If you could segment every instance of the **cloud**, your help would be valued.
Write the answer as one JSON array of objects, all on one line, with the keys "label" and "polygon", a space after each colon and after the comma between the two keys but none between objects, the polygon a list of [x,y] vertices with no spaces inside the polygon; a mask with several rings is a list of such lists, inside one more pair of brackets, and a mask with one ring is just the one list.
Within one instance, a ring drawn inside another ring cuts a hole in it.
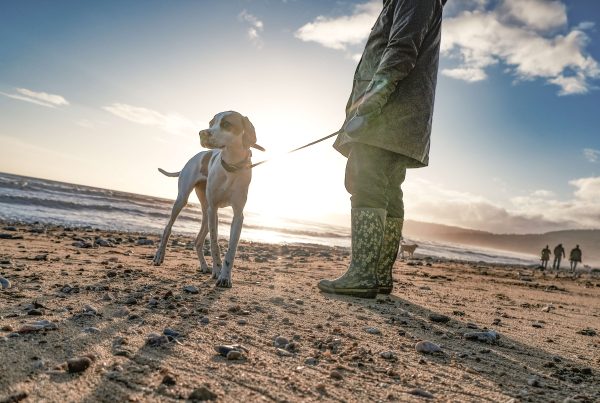
[{"label": "cloud", "polygon": [[325,47],[338,50],[347,50],[351,47],[362,44],[366,39],[382,8],[382,2],[379,0],[373,0],[368,2],[355,5],[350,15],[345,15],[334,17],[319,16],[312,22],[307,23],[295,32],[296,38],[306,42],[315,42],[320,44]]},{"label": "cloud", "polygon": [[185,135],[197,131],[199,124],[180,115],[173,113],[164,114],[153,110],[121,103],[114,103],[108,106],[101,108],[114,115],[126,120],[142,125],[156,127],[170,134]]},{"label": "cloud", "polygon": [[405,193],[406,215],[412,219],[470,228],[499,233],[539,233],[570,228],[595,229],[600,228],[600,177],[574,179],[568,183],[576,189],[567,200],[559,200],[553,192],[541,189],[533,191],[527,195],[512,198],[507,206],[501,206],[485,198],[471,193],[454,191],[428,181],[420,180],[407,182],[403,187]]},{"label": "cloud", "polygon": [[[487,70],[494,65],[502,64],[509,67],[505,70],[514,76],[517,81],[543,80],[548,84],[557,86],[559,95],[585,94],[592,89],[594,80],[600,78],[600,68],[597,61],[585,51],[590,39],[585,31],[593,28],[595,23],[583,22],[569,30],[565,3],[557,0],[501,0],[492,2],[487,0],[452,0],[445,6],[442,39],[442,53],[447,60],[456,62],[456,66],[443,69],[441,73],[449,77],[469,82],[483,81],[488,78]],[[381,10],[381,0],[372,0],[354,6],[350,14],[334,17],[320,16],[298,29],[294,34],[298,39],[308,42],[315,42],[327,48],[344,51],[349,58],[357,60],[361,57],[356,55],[368,35]]]},{"label": "cloud", "polygon": [[600,159],[600,150],[593,149],[589,148],[585,148],[583,151],[583,154],[586,160],[591,163],[595,163],[599,161]]},{"label": "cloud", "polygon": [[[510,67],[508,71],[515,76],[517,81],[543,79],[549,84],[559,86],[559,95],[583,94],[593,88],[592,80],[600,78],[600,68],[596,60],[585,51],[589,39],[581,25],[569,30],[567,26],[566,6],[560,1],[538,0],[504,0],[497,3],[495,8],[489,9],[480,6],[473,10],[465,10],[452,17],[445,19],[443,23],[442,46],[443,55],[458,62],[458,67],[441,70],[443,75],[471,82],[487,79],[486,69],[501,63]],[[590,24],[584,24],[584,28],[590,28]]]},{"label": "cloud", "polygon": [[11,94],[2,92],[0,94],[10,98],[27,102],[47,107],[54,108],[58,106],[66,106],[70,104],[63,96],[54,94],[50,94],[45,92],[37,92],[24,88],[16,88],[16,93]]},{"label": "cloud", "polygon": [[264,23],[259,19],[255,16],[247,11],[248,10],[244,10],[238,15],[238,19],[243,22],[250,24],[250,26],[248,29],[247,34],[252,43],[257,47],[261,49],[264,43],[261,37],[261,34],[264,29]]}]

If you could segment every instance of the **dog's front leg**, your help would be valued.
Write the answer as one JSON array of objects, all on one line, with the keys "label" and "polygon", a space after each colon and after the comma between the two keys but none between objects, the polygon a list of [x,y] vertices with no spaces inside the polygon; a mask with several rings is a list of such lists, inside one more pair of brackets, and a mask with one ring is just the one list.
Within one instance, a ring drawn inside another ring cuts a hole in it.
[{"label": "dog's front leg", "polygon": [[231,274],[234,260],[242,229],[244,217],[242,213],[234,211],[234,215],[230,231],[230,236],[227,253],[226,252],[224,265],[217,281],[216,286],[219,287],[231,288],[232,286]]},{"label": "dog's front leg", "polygon": [[220,254],[220,250],[218,242],[218,215],[217,208],[209,207],[208,212],[209,220],[210,242],[211,246],[212,266],[213,264],[212,273],[212,278],[217,279],[221,271],[222,263]]}]

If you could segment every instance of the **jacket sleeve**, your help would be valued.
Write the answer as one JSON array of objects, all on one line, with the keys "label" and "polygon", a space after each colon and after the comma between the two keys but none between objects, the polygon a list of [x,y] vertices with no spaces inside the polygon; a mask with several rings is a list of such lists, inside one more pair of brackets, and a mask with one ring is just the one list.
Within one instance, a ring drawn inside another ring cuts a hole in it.
[{"label": "jacket sleeve", "polygon": [[431,22],[438,7],[439,0],[398,0],[394,6],[392,26],[390,32],[387,46],[383,54],[376,72],[367,88],[363,103],[358,107],[358,114],[380,112],[397,86],[398,82],[404,79],[415,66],[422,43],[429,30]]}]

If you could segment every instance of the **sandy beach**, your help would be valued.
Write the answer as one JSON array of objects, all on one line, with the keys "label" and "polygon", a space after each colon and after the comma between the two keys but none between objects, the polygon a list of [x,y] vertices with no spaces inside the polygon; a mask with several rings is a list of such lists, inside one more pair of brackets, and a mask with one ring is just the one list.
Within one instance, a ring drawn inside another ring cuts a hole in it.
[{"label": "sandy beach", "polygon": [[0,295],[0,402],[55,402],[216,400],[221,401],[386,401],[523,402],[591,402],[600,400],[600,274],[588,273],[576,278],[543,274],[531,268],[468,263],[422,258],[397,261],[394,270],[394,294],[367,300],[321,294],[315,286],[319,279],[336,277],[347,268],[349,250],[315,245],[278,245],[241,242],[234,270],[232,289],[217,289],[209,276],[199,274],[190,237],[172,236],[164,266],[151,266],[158,236],[45,226],[2,225],[0,240],[0,276],[5,279]]}]

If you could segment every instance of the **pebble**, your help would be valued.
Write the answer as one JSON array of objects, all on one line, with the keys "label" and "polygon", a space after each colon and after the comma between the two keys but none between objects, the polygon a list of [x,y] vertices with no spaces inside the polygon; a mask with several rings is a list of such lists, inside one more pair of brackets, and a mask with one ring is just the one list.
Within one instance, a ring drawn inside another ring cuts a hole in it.
[{"label": "pebble", "polygon": [[417,388],[410,391],[408,393],[412,395],[421,397],[429,399],[434,398],[434,395],[431,393],[422,389]]},{"label": "pebble", "polygon": [[2,289],[7,289],[11,287],[11,282],[7,279],[3,277],[0,277],[0,284]]},{"label": "pebble", "polygon": [[483,342],[489,343],[493,344],[496,343],[500,336],[497,332],[493,331],[488,331],[484,332],[469,332],[464,334],[464,338],[468,340]]},{"label": "pebble", "polygon": [[241,353],[248,352],[248,351],[245,347],[235,344],[237,345],[219,345],[215,347],[215,351],[220,355],[224,357],[227,357],[229,353],[233,351],[237,351]]},{"label": "pebble", "polygon": [[429,320],[433,322],[440,323],[446,323],[450,321],[450,317],[445,315],[432,313],[434,314],[432,314],[429,315]]},{"label": "pebble", "polygon": [[226,357],[228,361],[229,360],[239,360],[243,357],[242,352],[241,352],[237,350],[232,350],[228,352]]},{"label": "pebble", "polygon": [[541,384],[538,378],[536,377],[532,377],[528,379],[527,382],[528,385],[534,387],[541,387]]},{"label": "pebble", "polygon": [[289,351],[279,348],[277,348],[276,351],[277,355],[284,357],[287,357],[292,356],[292,352],[291,354]]},{"label": "pebble", "polygon": [[29,323],[22,326],[16,331],[21,334],[36,332],[42,330],[54,330],[58,329],[58,324],[54,323],[47,320],[42,320],[30,323]]},{"label": "pebble", "polygon": [[83,330],[84,333],[95,334],[97,334],[101,332],[100,329],[99,329],[95,327],[85,327]]},{"label": "pebble", "polygon": [[181,333],[173,329],[169,328],[165,328],[162,334],[166,336],[170,339],[168,340],[180,338],[182,335]]},{"label": "pebble", "polygon": [[537,328],[543,328],[543,324],[538,322],[534,322],[533,324],[532,322],[532,327]]},{"label": "pebble", "polygon": [[381,352],[380,355],[381,357],[387,360],[391,360],[396,358],[394,353],[391,351],[383,351],[385,352]]},{"label": "pebble", "polygon": [[415,350],[420,353],[429,354],[437,353],[442,351],[441,347],[434,343],[429,341],[420,341],[415,344]]},{"label": "pebble", "polygon": [[165,344],[169,343],[169,339],[168,337],[164,335],[160,335],[155,333],[152,333],[148,335],[146,340],[146,344],[152,347],[158,347],[164,344]]},{"label": "pebble", "polygon": [[576,332],[579,334],[589,336],[596,336],[597,334],[596,330],[595,330],[591,328],[586,328]]},{"label": "pebble", "polygon": [[96,316],[98,313],[97,309],[94,307],[90,305],[85,305],[83,308],[83,314],[89,316]]},{"label": "pebble", "polygon": [[287,338],[280,336],[278,336],[274,339],[274,343],[275,347],[284,348],[289,344],[289,340]]},{"label": "pebble", "polygon": [[316,358],[312,357],[309,357],[304,360],[304,364],[314,366],[318,364],[318,360]]},{"label": "pebble", "polygon": [[8,332],[11,332],[15,329],[9,324],[5,325],[4,324],[1,328],[0,326],[0,330]]},{"label": "pebble", "polygon": [[205,386],[202,386],[202,387],[195,389],[188,397],[189,400],[194,401],[199,401],[216,400],[218,396],[213,392]]},{"label": "pebble", "polygon": [[27,311],[27,315],[34,316],[41,316],[45,313],[40,309],[29,309],[31,310]]},{"label": "pebble", "polygon": [[247,324],[247,320],[243,319],[240,319],[236,322],[240,325],[245,325]]},{"label": "pebble", "polygon": [[199,293],[199,289],[195,286],[191,285],[188,285],[183,287],[183,291],[192,294],[197,294]]},{"label": "pebble", "polygon": [[76,357],[78,358],[74,358],[67,360],[67,371],[70,373],[77,373],[82,372],[89,368],[92,362],[91,358],[85,357]]},{"label": "pebble", "polygon": [[380,335],[381,333],[381,332],[378,328],[372,327],[366,327],[365,330],[367,333],[375,335]]},{"label": "pebble", "polygon": [[176,379],[173,375],[169,374],[166,374],[163,378],[161,382],[161,384],[169,386],[173,386],[176,385]]},{"label": "pebble", "polygon": [[137,240],[136,244],[139,245],[143,246],[154,245],[154,241],[149,239],[143,238],[141,238]]},{"label": "pebble", "polygon": [[341,380],[343,379],[343,375],[339,371],[335,370],[332,370],[330,373],[330,378],[334,379],[335,380]]}]

